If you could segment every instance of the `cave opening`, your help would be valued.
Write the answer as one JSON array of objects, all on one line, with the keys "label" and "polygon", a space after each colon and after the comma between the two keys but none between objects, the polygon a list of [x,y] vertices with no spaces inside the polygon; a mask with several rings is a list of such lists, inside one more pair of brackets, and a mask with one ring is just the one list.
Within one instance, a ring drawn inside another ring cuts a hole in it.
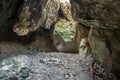
[{"label": "cave opening", "polygon": [[[120,80],[120,67],[119,60],[120,54],[119,56],[120,48],[120,36],[119,21],[120,17],[119,12],[119,4],[118,0],[115,0],[112,4],[110,0],[104,1],[95,0],[97,1],[91,0],[78,0],[80,1],[74,0],[18,0],[20,1],[12,0],[2,0],[0,3],[0,7],[1,11],[0,16],[0,80],[15,80],[13,79],[20,80]],[[23,33],[26,32],[28,33],[20,36],[19,33]],[[16,25],[23,25],[20,27]],[[112,9],[114,12],[113,14]]]}]

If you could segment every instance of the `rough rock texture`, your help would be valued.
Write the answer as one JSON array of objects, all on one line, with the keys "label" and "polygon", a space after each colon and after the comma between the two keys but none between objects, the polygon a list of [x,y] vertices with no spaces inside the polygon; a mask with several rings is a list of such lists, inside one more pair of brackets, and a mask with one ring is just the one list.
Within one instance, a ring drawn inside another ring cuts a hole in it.
[{"label": "rough rock texture", "polygon": [[[89,41],[92,52],[95,59],[102,63],[102,64],[113,72],[117,75],[119,76],[120,68],[120,63],[119,65],[120,58],[119,60],[120,54],[120,22],[119,24],[120,20],[120,1],[118,0],[85,0],[72,0],[71,5],[73,6],[72,9],[73,17],[77,20],[78,20],[80,24],[84,25],[84,27],[86,27],[90,28],[89,33]],[[90,21],[92,20],[98,21],[96,22]],[[84,20],[88,20],[89,21],[84,21]],[[79,20],[78,18],[79,16]]]},{"label": "rough rock texture", "polygon": [[52,1],[48,0],[36,0],[38,1],[30,0],[26,0],[24,3],[24,5],[21,12],[19,16],[19,20],[14,26],[14,32],[15,32],[20,36],[27,35],[29,32],[37,30],[40,26],[41,26],[47,29],[50,29],[51,25],[57,20],[58,16],[58,12],[60,7],[60,3],[59,0],[50,0]]},{"label": "rough rock texture", "polygon": [[60,19],[55,25],[53,35],[53,43],[56,48],[58,51],[67,52],[78,52],[78,47],[80,39],[78,26],[77,23],[78,22],[70,22],[64,19]]},{"label": "rough rock texture", "polygon": [[120,63],[119,65],[120,58],[119,60],[120,54],[119,55],[120,51],[120,41],[119,43],[120,39],[120,32],[119,30],[117,31],[101,30],[93,30],[91,35],[90,38],[90,44],[92,51],[93,55],[94,55],[96,60],[98,60],[107,68],[113,72],[117,75],[119,75],[120,69]]},{"label": "rough rock texture", "polygon": [[29,75],[30,69],[31,59],[28,57],[24,55],[20,55],[18,56],[10,57],[2,60],[0,63],[0,80],[25,80]]},{"label": "rough rock texture", "polygon": [[64,15],[64,18],[65,16],[67,20],[72,21],[73,21],[71,9],[71,5],[70,0],[60,0],[60,6],[62,11]]},{"label": "rough rock texture", "polygon": [[99,0],[72,0],[72,2],[71,2],[73,14],[77,14],[73,17],[79,18],[78,17],[88,20],[93,20],[91,19],[95,20],[99,20],[97,21],[102,25],[100,26],[104,26],[110,28],[119,28],[120,26],[120,22],[119,24],[120,18],[120,8],[119,10],[120,6],[120,1],[118,0],[101,0],[103,1]]},{"label": "rough rock texture", "polygon": [[28,35],[29,33],[34,31],[38,29],[40,27],[42,27],[46,29],[50,29],[53,24],[58,20],[59,15],[58,11],[59,13],[59,9],[61,9],[62,14],[63,12],[64,17],[70,21],[74,20],[72,19],[71,8],[70,0],[64,0],[66,1],[62,0],[38,0],[40,1],[28,0],[28,1],[26,0],[24,3],[24,5],[21,12],[20,11],[18,22],[17,21],[15,25],[14,26],[14,30],[13,28],[14,32],[15,32],[20,36]]}]

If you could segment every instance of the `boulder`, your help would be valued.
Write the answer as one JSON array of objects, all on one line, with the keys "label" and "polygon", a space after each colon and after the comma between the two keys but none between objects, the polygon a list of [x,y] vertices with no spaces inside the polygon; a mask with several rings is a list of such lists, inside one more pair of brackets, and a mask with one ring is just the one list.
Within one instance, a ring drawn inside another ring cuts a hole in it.
[{"label": "boulder", "polygon": [[24,55],[17,55],[19,56],[15,56],[7,58],[6,58],[0,61],[0,80],[25,80],[29,75],[30,69],[31,59],[28,57]]},{"label": "boulder", "polygon": [[112,31],[108,30],[93,30],[91,36],[89,37],[89,41],[92,52],[96,60],[98,61],[105,67],[118,76],[120,75],[120,63],[119,65],[120,57],[119,59],[120,55],[120,41],[119,43],[120,39],[120,31],[118,30],[113,31],[112,29]]},{"label": "boulder", "polygon": [[78,52],[79,38],[80,38],[79,34],[79,30],[78,27],[77,22],[70,22],[64,19],[60,19],[55,25],[54,27],[53,36],[53,43],[57,50],[63,52]]}]

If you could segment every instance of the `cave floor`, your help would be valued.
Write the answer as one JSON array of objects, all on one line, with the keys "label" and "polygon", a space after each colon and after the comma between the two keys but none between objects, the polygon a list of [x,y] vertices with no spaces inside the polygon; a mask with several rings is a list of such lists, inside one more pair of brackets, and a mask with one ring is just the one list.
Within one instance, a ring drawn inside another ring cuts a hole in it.
[{"label": "cave floor", "polygon": [[41,52],[43,53],[38,53],[34,55],[27,55],[32,58],[32,63],[31,67],[32,71],[30,74],[30,75],[27,80],[93,80],[93,76],[91,71],[90,68],[91,60],[90,58],[86,59],[84,59],[84,61],[80,59],[78,54],[71,54],[61,53],[55,52],[51,52],[45,53],[47,52]]},{"label": "cave floor", "polygon": [[91,65],[93,60],[91,56],[87,56],[89,57],[82,59],[84,58],[80,59],[80,56],[77,54],[64,53],[58,52],[37,52],[36,54],[26,55],[32,59],[31,70],[30,74],[28,78],[25,80],[103,80],[103,79],[98,77],[98,76],[93,75],[93,73],[92,73],[90,65]]},{"label": "cave floor", "polygon": [[90,66],[92,64],[93,58],[90,56],[89,56],[86,58],[81,59],[79,55],[79,54],[64,53],[60,52],[43,52],[31,51],[19,45],[14,44],[13,43],[11,47],[11,44],[1,43],[0,44],[0,51],[1,51],[0,55],[0,59],[10,56],[18,54],[20,55],[20,54],[24,55],[23,54],[27,56],[31,59],[32,63],[31,61],[31,67],[30,65],[31,70],[29,74],[29,77],[25,80],[105,80],[95,75],[94,76],[92,70]]}]

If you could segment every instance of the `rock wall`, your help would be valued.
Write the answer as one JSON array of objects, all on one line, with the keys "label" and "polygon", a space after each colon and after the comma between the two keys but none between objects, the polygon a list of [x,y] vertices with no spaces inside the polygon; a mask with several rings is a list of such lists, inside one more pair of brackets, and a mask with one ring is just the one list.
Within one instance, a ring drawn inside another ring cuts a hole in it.
[{"label": "rock wall", "polygon": [[[119,60],[120,54],[120,22],[119,24],[120,20],[120,1],[118,0],[72,0],[71,4],[72,6],[72,10],[74,19],[78,20],[79,23],[83,25],[85,26],[83,27],[89,27],[89,33],[88,38],[91,49],[91,51],[96,60],[100,62],[104,66],[114,73],[119,76],[120,74],[120,63],[119,65],[120,58]],[[95,21],[95,22],[93,21],[94,19]]]}]

